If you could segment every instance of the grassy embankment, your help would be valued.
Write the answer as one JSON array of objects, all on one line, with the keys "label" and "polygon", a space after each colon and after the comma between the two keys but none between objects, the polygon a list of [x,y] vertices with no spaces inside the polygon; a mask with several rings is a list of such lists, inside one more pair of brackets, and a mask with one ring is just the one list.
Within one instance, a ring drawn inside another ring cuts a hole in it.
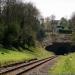
[{"label": "grassy embankment", "polygon": [[75,75],[75,53],[71,53],[71,54],[63,56],[60,56],[56,64],[49,70],[49,74],[52,75]]},{"label": "grassy embankment", "polygon": [[19,62],[26,61],[37,58],[38,59],[42,59],[48,57],[52,55],[53,54],[47,51],[42,48],[31,48],[29,52],[29,50],[24,50],[21,48],[22,51],[18,51],[17,49],[9,50],[8,49],[0,48],[0,67],[6,65]]}]

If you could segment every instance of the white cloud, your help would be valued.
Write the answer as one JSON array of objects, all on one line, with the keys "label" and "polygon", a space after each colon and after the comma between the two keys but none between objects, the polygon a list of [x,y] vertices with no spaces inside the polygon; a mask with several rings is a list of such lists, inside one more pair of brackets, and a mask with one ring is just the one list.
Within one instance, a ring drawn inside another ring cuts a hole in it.
[{"label": "white cloud", "polygon": [[50,16],[50,15],[54,14],[55,15],[57,19],[59,19],[63,16],[64,17],[68,17],[69,18],[73,11],[74,13],[75,9],[75,0],[24,0],[22,1],[32,2],[35,6],[36,4],[36,6],[44,17]]}]

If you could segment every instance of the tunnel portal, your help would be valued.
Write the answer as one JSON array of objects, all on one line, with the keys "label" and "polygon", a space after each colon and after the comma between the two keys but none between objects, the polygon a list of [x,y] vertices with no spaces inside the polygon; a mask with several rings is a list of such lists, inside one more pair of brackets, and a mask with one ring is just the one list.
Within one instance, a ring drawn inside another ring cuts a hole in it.
[{"label": "tunnel portal", "polygon": [[74,44],[72,47],[71,43],[53,43],[53,44],[48,46],[45,48],[46,50],[54,52],[56,55],[62,55],[67,54],[71,52],[74,52],[75,48]]}]

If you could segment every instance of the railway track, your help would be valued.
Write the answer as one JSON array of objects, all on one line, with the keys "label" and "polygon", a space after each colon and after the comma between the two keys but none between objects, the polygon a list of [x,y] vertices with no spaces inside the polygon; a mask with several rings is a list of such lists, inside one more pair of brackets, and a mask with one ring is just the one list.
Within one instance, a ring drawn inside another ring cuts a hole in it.
[{"label": "railway track", "polygon": [[13,66],[0,69],[0,75],[21,75],[21,74],[30,70],[39,66],[40,65],[45,63],[57,57],[58,56],[54,56],[40,60],[34,60],[30,62],[26,63],[17,64]]}]

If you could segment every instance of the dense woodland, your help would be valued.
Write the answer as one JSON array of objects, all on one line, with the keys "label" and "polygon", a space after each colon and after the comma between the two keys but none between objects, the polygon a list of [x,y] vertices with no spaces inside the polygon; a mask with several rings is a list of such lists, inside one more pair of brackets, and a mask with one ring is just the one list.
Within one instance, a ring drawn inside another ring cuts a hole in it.
[{"label": "dense woodland", "polygon": [[[40,20],[42,19],[39,18],[40,14],[37,8],[31,3],[25,3],[15,0],[0,0],[0,44],[4,46],[5,47],[10,47],[15,46],[13,47],[18,47],[20,46],[24,48],[26,45],[29,46],[35,46],[36,39],[37,40],[39,40],[39,42],[44,35],[44,33],[42,27],[42,23],[40,23]],[[41,34],[42,32],[42,36]]]},{"label": "dense woodland", "polygon": [[[25,46],[35,46],[36,42],[37,41],[41,42],[44,37],[46,36],[45,33],[45,27],[47,26],[48,29],[46,30],[50,29],[53,29],[52,26],[49,25],[53,25],[54,21],[54,19],[53,17],[50,19],[47,18],[47,19],[44,23],[42,18],[41,20],[41,16],[39,10],[31,3],[24,3],[18,0],[0,0],[0,43],[2,46],[7,48],[12,47],[16,47],[18,48],[19,46],[23,48],[25,48]],[[66,28],[67,28],[66,26],[69,25],[69,29],[73,29],[71,30],[75,31],[75,16],[74,14],[70,20],[68,20],[64,18],[61,19],[61,25],[65,25],[65,29]]]}]

